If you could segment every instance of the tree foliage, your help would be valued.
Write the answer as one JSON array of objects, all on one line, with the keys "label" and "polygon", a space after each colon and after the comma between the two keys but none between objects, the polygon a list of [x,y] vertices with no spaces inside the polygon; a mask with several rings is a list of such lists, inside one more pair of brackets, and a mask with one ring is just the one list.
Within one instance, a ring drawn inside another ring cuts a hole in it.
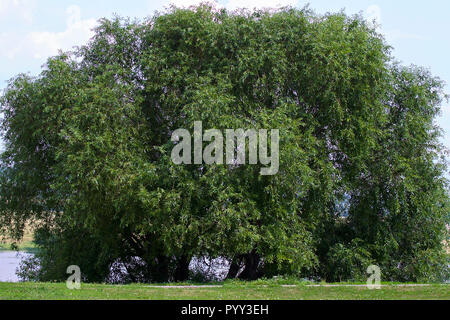
[{"label": "tree foliage", "polygon": [[[79,264],[87,281],[101,281],[118,260],[127,268],[127,281],[163,281],[188,279],[189,263],[194,257],[225,258],[231,262],[228,276],[248,279],[283,274],[337,280],[360,279],[369,263],[379,264],[386,280],[438,280],[447,275],[447,262],[442,243],[446,235],[445,221],[449,211],[443,160],[438,140],[440,132],[434,123],[443,96],[443,83],[422,68],[396,65],[384,40],[359,16],[348,17],[344,13],[317,15],[306,8],[248,12],[217,10],[206,5],[188,9],[173,8],[141,22],[118,18],[102,20],[89,44],[49,59],[40,76],[19,75],[12,80],[1,99],[3,136],[7,150],[2,154],[0,217],[1,231],[20,239],[25,223],[34,223],[39,229],[41,280],[63,279],[68,264]],[[180,127],[193,131],[194,121],[202,121],[204,128],[227,129],[231,128],[280,129],[280,170],[276,176],[259,176],[260,165],[175,165],[171,160],[171,133]]]}]

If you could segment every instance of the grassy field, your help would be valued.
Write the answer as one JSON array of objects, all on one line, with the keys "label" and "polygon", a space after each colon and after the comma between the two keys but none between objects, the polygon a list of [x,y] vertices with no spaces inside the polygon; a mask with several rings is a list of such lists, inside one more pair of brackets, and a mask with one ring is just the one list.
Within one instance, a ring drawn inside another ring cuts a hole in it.
[{"label": "grassy field", "polygon": [[12,240],[8,239],[1,239],[0,237],[0,250],[17,250],[25,252],[33,252],[36,250],[36,246],[33,242],[33,231],[29,228],[28,227],[25,231],[23,239],[20,243],[17,243],[17,248],[12,248],[11,246],[13,242]]},{"label": "grassy field", "polygon": [[261,283],[226,283],[219,287],[188,288],[184,287],[169,288],[165,287],[156,287],[142,284],[120,286],[116,285],[82,284],[81,290],[68,290],[65,284],[35,283],[0,283],[0,299],[29,300],[143,300],[281,300],[450,300],[450,285],[410,286],[385,285],[379,290],[370,290],[364,286],[311,287],[306,284],[301,284],[287,287],[280,284],[265,284]]}]

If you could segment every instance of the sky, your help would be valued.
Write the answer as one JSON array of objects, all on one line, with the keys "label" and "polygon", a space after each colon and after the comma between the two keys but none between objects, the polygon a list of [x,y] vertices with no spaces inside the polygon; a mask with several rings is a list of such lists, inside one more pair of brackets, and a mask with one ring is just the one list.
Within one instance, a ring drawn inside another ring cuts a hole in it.
[{"label": "sky", "polygon": [[[50,56],[57,54],[59,49],[68,50],[77,45],[85,44],[93,34],[92,29],[102,17],[111,18],[115,14],[125,17],[142,18],[152,15],[156,10],[160,11],[171,3],[180,6],[187,6],[201,2],[197,0],[126,0],[0,0],[0,90],[6,87],[7,80],[20,73],[39,74],[41,67]],[[290,5],[301,8],[307,4],[318,13],[335,12],[343,10],[348,14],[361,13],[371,21],[376,20],[379,25],[379,31],[385,35],[387,41],[393,48],[393,55],[405,65],[415,64],[430,69],[433,75],[438,76],[447,83],[446,92],[450,94],[450,65],[449,61],[450,43],[450,0],[430,0],[426,1],[412,0],[312,0],[308,1],[298,0],[217,0],[217,6],[233,9],[244,6],[250,8],[274,7]],[[450,103],[444,102],[441,116],[437,122],[445,132],[442,142],[450,150]]]}]

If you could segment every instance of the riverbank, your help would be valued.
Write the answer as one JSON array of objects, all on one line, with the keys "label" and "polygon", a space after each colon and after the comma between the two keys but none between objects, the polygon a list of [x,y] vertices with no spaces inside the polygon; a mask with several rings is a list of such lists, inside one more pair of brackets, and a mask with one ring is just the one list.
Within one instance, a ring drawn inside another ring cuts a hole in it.
[{"label": "riverbank", "polygon": [[18,252],[34,253],[38,250],[34,243],[32,242],[25,242],[18,244],[16,248],[11,246],[13,245],[5,243],[0,243],[0,252],[15,252],[20,251]]},{"label": "riverbank", "polygon": [[7,251],[0,251],[0,282],[19,282],[19,278],[16,273],[17,269],[20,265],[22,259],[29,257],[30,253],[23,252]]},{"label": "riverbank", "polygon": [[227,282],[214,286],[151,286],[143,284],[124,285],[82,284],[80,291],[67,289],[66,284],[42,283],[0,283],[0,299],[5,300],[450,300],[450,285],[425,285],[403,286],[387,284],[379,290],[370,290],[365,286],[352,286],[348,284],[335,286],[312,286],[308,283],[287,285],[260,282]]},{"label": "riverbank", "polygon": [[36,246],[33,241],[34,237],[34,233],[32,229],[28,227],[25,230],[23,238],[21,242],[17,243],[10,239],[1,239],[0,237],[0,251],[19,251],[23,252],[32,253],[36,251]]},{"label": "riverbank", "polygon": [[34,237],[33,232],[31,228],[26,228],[25,231],[24,236],[21,242],[17,243],[10,239],[0,239],[0,282],[18,282],[19,279],[16,273],[22,259],[29,256],[31,254],[35,253],[38,249],[33,241]]}]

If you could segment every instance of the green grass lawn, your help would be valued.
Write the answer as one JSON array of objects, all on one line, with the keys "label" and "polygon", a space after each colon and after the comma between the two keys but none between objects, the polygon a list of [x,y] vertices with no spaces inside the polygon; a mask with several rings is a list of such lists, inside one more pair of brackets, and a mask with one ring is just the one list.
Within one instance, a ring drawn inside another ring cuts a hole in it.
[{"label": "green grass lawn", "polygon": [[0,283],[0,299],[8,299],[21,300],[25,299],[42,300],[167,300],[292,300],[416,300],[450,300],[450,285],[436,285],[413,287],[407,287],[390,285],[384,286],[379,290],[369,290],[366,286],[356,287],[343,286],[335,287],[309,287],[305,284],[299,284],[292,287],[284,287],[279,284],[249,283],[223,283],[223,287],[207,288],[155,288],[148,285],[138,284],[121,286],[115,285],[89,284],[82,284],[81,290],[68,290],[65,284],[35,283]]}]

